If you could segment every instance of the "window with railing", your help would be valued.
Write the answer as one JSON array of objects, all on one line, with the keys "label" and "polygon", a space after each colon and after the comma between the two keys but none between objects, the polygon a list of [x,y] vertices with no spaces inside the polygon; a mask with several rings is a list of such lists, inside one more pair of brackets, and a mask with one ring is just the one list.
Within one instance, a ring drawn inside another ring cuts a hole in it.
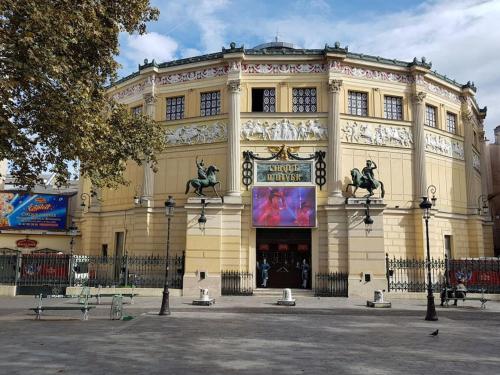
[{"label": "window with railing", "polygon": [[402,104],[403,100],[402,97],[388,96],[384,96],[384,116],[386,119],[401,120],[403,119],[403,108]]},{"label": "window with railing", "polygon": [[348,114],[355,115],[364,116],[368,116],[368,94],[364,92],[348,91]]},{"label": "window with railing", "polygon": [[317,112],[317,92],[316,88],[293,88],[292,93],[292,108],[293,112]]},{"label": "window with railing", "polygon": [[135,117],[141,116],[142,115],[142,111],[143,109],[142,104],[141,106],[137,106],[132,108],[131,110],[131,114]]},{"label": "window with railing", "polygon": [[167,106],[166,107],[166,120],[174,120],[183,119],[184,117],[184,96],[177,96],[179,97],[175,97],[167,98],[166,101]]},{"label": "window with railing", "polygon": [[450,133],[456,134],[457,132],[457,116],[454,114],[449,112],[448,111],[446,115],[447,131]]},{"label": "window with railing", "polygon": [[425,117],[425,125],[435,128],[437,127],[436,116],[436,107],[430,105],[426,105],[425,110],[426,108]]},{"label": "window with railing", "polygon": [[252,88],[252,112],[276,112],[276,94],[274,88]]},{"label": "window with railing", "polygon": [[211,116],[220,114],[221,110],[221,100],[220,91],[209,92],[201,93],[200,100],[200,116]]}]

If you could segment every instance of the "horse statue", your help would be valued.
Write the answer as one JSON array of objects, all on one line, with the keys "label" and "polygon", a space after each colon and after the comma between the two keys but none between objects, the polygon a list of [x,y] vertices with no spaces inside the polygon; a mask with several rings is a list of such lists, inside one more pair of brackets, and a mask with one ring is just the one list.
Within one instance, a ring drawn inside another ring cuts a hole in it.
[{"label": "horse statue", "polygon": [[[190,186],[194,188],[194,192],[199,196],[205,196],[203,189],[207,187],[212,187],[217,197],[220,198],[218,191],[216,190],[216,186],[221,184],[217,179],[216,172],[219,172],[219,170],[216,166],[212,165],[205,169],[202,164],[197,164],[199,171],[199,177],[201,172],[202,176],[206,175],[206,178],[194,178],[187,181],[185,194],[188,194]],[[200,172],[200,167],[202,169]]]},{"label": "horse statue", "polygon": [[384,198],[385,192],[384,185],[381,181],[374,179],[371,181],[360,172],[358,168],[353,168],[351,172],[352,183],[347,185],[346,192],[350,186],[354,186],[353,196],[354,196],[358,188],[362,188],[367,190],[368,194],[363,197],[368,198],[374,195],[373,189],[374,190],[380,187],[381,191],[381,197]]}]

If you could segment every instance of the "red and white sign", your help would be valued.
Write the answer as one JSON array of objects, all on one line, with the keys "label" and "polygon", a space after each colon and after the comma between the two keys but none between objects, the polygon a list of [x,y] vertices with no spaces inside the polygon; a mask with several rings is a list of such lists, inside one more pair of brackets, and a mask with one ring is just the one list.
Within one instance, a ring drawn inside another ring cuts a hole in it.
[{"label": "red and white sign", "polygon": [[38,244],[38,241],[30,239],[22,239],[16,241],[16,246],[19,248],[36,248]]}]

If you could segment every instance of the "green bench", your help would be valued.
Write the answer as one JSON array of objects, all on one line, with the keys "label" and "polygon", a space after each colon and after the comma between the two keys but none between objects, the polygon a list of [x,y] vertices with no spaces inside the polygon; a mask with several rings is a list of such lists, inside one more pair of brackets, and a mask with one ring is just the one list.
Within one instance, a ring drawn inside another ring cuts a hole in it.
[{"label": "green bench", "polygon": [[40,320],[41,318],[42,312],[47,311],[81,311],[82,315],[82,320],[87,321],[88,319],[88,314],[91,309],[95,308],[95,306],[90,306],[86,303],[82,306],[42,306],[42,298],[51,298],[40,294],[39,296],[38,307],[28,309],[35,312],[36,314],[35,320]]},{"label": "green bench", "polygon": [[449,301],[452,300],[460,300],[465,301],[469,300],[473,301],[476,300],[481,302],[481,309],[486,309],[486,303],[490,300],[486,298],[484,296],[484,290],[482,290],[481,295],[482,296],[472,296],[469,294],[462,298],[457,298],[448,294],[448,291],[450,291],[450,289],[446,289],[444,300],[445,307],[449,307]]}]

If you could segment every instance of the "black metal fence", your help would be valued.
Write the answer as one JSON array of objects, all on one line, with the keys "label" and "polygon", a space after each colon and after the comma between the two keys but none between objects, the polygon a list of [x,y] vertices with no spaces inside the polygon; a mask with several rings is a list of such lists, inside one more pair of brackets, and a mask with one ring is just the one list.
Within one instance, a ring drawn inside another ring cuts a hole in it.
[{"label": "black metal fence", "polygon": [[[500,293],[500,258],[468,259],[437,259],[431,258],[430,262],[431,270],[431,282],[434,291],[439,291],[448,284],[448,287],[456,285],[459,279],[464,280],[467,290],[471,292]],[[390,258],[386,255],[386,274],[388,287],[388,291],[415,292],[423,292],[427,291],[428,280],[427,275],[427,261],[419,259]]]},{"label": "black metal fence", "polygon": [[[72,256],[60,253],[50,254],[44,253],[26,254],[1,252],[0,257],[0,284],[17,285],[18,291],[25,289],[30,291],[42,287],[63,292],[65,288],[72,285],[99,286],[121,286],[150,287],[155,288],[164,286],[165,277],[166,257],[158,256],[134,256],[110,257],[79,255]],[[182,283],[184,272],[184,256],[169,257],[169,287],[174,288],[182,288]]]},{"label": "black metal fence", "polygon": [[314,289],[314,296],[333,297],[348,297],[348,274],[340,272],[332,272],[330,273],[317,273],[315,276],[316,281]]},{"label": "black metal fence", "polygon": [[237,271],[221,271],[221,295],[253,295],[253,274],[245,272]]}]

